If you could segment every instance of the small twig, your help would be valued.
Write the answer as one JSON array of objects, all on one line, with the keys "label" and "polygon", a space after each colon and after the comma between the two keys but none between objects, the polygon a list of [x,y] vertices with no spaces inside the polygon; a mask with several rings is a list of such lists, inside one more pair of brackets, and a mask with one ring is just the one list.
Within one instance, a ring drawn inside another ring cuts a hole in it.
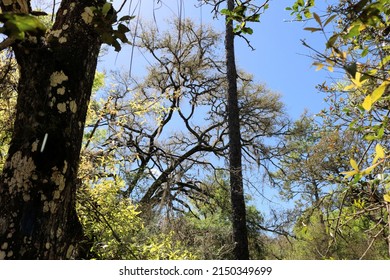
[{"label": "small twig", "polygon": [[0,51],[1,51],[13,45],[15,42],[16,41],[15,38],[9,37],[8,38],[1,42],[0,45]]}]

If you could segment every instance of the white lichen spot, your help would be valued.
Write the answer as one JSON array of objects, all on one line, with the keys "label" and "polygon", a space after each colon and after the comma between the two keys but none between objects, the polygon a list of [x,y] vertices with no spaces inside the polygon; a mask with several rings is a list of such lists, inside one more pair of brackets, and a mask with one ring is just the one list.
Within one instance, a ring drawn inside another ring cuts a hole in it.
[{"label": "white lichen spot", "polygon": [[58,228],[56,233],[56,237],[59,238],[62,236],[62,229],[60,228]]},{"label": "white lichen spot", "polygon": [[54,71],[50,77],[50,83],[51,87],[54,87],[68,80],[68,75],[67,77],[63,71],[56,71],[55,73]]},{"label": "white lichen spot", "polygon": [[63,30],[67,30],[69,27],[69,25],[68,24],[64,24],[62,27]]},{"label": "white lichen spot", "polygon": [[53,192],[53,199],[59,199],[60,197],[60,191],[57,190]]},{"label": "white lichen spot", "polygon": [[8,243],[6,242],[2,244],[1,247],[2,250],[6,250],[8,247]]},{"label": "white lichen spot", "polygon": [[65,37],[60,37],[58,41],[60,44],[66,43],[67,42],[67,38]]},{"label": "white lichen spot", "polygon": [[70,259],[72,255],[74,250],[74,246],[72,245],[71,244],[68,248],[66,255],[66,258],[69,259]]},{"label": "white lichen spot", "polygon": [[75,8],[76,4],[77,3],[73,2],[70,4],[70,8],[73,9]]},{"label": "white lichen spot", "polygon": [[45,247],[47,250],[50,249],[51,245],[48,241],[45,245]]},{"label": "white lichen spot", "polygon": [[44,203],[43,210],[44,214],[45,213],[49,212],[50,208],[49,210],[49,204],[46,200]]},{"label": "white lichen spot", "polygon": [[77,105],[75,101],[73,99],[71,102],[70,100],[69,106],[72,113],[76,113],[77,111]]},{"label": "white lichen spot", "polygon": [[8,258],[13,256],[13,251],[9,251],[7,254],[7,256]]},{"label": "white lichen spot", "polygon": [[6,256],[6,253],[4,251],[0,251],[0,260],[4,260]]},{"label": "white lichen spot", "polygon": [[58,103],[57,105],[57,109],[58,109],[60,113],[62,113],[66,112],[66,103]]},{"label": "white lichen spot", "polygon": [[2,1],[5,6],[8,6],[13,4],[14,2],[14,0],[4,0]]},{"label": "white lichen spot", "polygon": [[57,210],[57,205],[54,201],[50,201],[49,203],[50,213],[55,214]]},{"label": "white lichen spot", "polygon": [[65,176],[68,166],[68,164],[66,160],[64,162],[64,166],[62,172]]},{"label": "white lichen spot", "polygon": [[64,95],[65,93],[66,88],[64,87],[59,88],[57,90],[57,94],[60,95]]},{"label": "white lichen spot", "polygon": [[38,149],[39,140],[38,139],[32,143],[32,147],[31,151],[34,152],[36,152]]},{"label": "white lichen spot", "polygon": [[24,195],[23,193],[23,200],[26,202],[30,200],[31,199],[30,195],[25,193]]},{"label": "white lichen spot", "polygon": [[81,15],[82,18],[86,24],[91,24],[93,19],[94,14],[93,13],[93,12],[90,7],[86,7],[85,6],[84,11]]},{"label": "white lichen spot", "polygon": [[52,36],[58,38],[59,38],[63,30],[62,29],[58,29],[56,30],[51,30],[50,34],[54,35]]},{"label": "white lichen spot", "polygon": [[31,36],[30,35],[29,40],[32,44],[37,44],[38,42],[38,41],[37,37],[33,36]]},{"label": "white lichen spot", "polygon": [[31,184],[30,180],[36,167],[32,158],[25,156],[23,157],[21,151],[17,151],[12,157],[10,162],[11,168],[15,170],[13,176],[10,181],[9,185],[10,187],[10,191],[13,191],[15,186],[19,189],[23,189],[27,190]]},{"label": "white lichen spot", "polygon": [[63,174],[59,171],[57,171],[57,170],[53,172],[51,177],[51,181],[55,183],[58,187],[59,191],[62,191],[65,187],[65,178]]},{"label": "white lichen spot", "polygon": [[12,238],[13,234],[11,231],[9,234],[8,232],[7,238],[10,239]]},{"label": "white lichen spot", "polygon": [[47,199],[46,195],[42,194],[41,195],[41,201],[46,201]]}]

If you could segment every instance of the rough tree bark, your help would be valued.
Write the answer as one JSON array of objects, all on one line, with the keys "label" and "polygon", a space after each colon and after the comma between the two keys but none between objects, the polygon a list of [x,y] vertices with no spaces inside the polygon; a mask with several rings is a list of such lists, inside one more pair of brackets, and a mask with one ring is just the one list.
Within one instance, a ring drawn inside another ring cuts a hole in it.
[{"label": "rough tree bark", "polygon": [[[233,229],[234,253],[235,258],[244,260],[249,258],[248,239],[247,235],[246,212],[243,188],[242,165],[241,136],[240,131],[239,108],[238,103],[237,80],[237,73],[235,61],[234,39],[235,35],[233,31],[233,22],[229,21],[226,25],[225,42],[227,73],[228,87],[227,96],[228,104],[227,108],[228,118],[229,142],[229,163],[231,194]],[[227,7],[231,12],[234,8],[234,0],[227,0]]]},{"label": "rough tree bark", "polygon": [[[78,258],[78,244],[82,237],[82,230],[75,211],[75,197],[77,182],[77,172],[85,118],[90,97],[101,41],[98,32],[93,28],[87,7],[104,5],[105,0],[85,0],[81,1],[63,0],[57,13],[54,25],[41,37],[28,36],[25,40],[17,42],[12,46],[20,69],[20,77],[18,89],[17,114],[7,160],[0,181],[0,259],[61,259]],[[29,13],[29,0],[2,0],[0,4],[3,12],[22,13]]]}]

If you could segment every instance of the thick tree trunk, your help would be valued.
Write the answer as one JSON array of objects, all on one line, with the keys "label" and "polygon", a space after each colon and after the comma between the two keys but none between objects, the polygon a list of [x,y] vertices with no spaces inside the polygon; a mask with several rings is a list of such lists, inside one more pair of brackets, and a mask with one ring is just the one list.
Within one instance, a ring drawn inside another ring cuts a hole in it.
[{"label": "thick tree trunk", "polygon": [[[17,111],[13,135],[7,159],[0,182],[0,259],[68,259],[77,257],[78,244],[83,234],[75,210],[75,198],[77,183],[77,174],[84,124],[101,42],[89,19],[85,13],[85,7],[100,5],[105,2],[91,0],[75,1],[63,0],[59,9],[53,28],[42,38],[30,38],[13,46],[15,56],[20,67],[20,77],[18,90]],[[5,6],[3,1],[2,11],[19,12],[20,5]]]},{"label": "thick tree trunk", "polygon": [[[239,113],[237,83],[237,72],[235,63],[234,44],[234,39],[233,24],[231,20],[226,25],[225,43],[227,70],[228,90],[227,94],[228,104],[227,110],[228,114],[229,144],[229,164],[231,192],[233,231],[234,251],[235,258],[244,260],[249,259],[248,240],[247,236],[246,213],[243,187],[242,166],[241,143]],[[234,8],[234,0],[227,0],[228,10],[232,11]]]}]

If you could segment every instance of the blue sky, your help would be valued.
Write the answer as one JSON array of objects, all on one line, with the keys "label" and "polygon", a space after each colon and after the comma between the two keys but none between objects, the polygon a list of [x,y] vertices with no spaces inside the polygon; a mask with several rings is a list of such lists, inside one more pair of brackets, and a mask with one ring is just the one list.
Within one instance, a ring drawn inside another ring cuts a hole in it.
[{"label": "blue sky", "polygon": [[[254,34],[248,37],[256,51],[251,50],[242,39],[236,38],[236,55],[238,67],[254,75],[256,81],[267,84],[268,88],[281,94],[289,115],[295,119],[299,117],[306,108],[312,113],[317,113],[327,105],[323,101],[324,95],[316,91],[315,86],[325,81],[329,75],[326,70],[316,71],[312,65],[313,59],[309,57],[310,50],[302,45],[301,39],[305,39],[309,44],[321,51],[324,47],[324,39],[319,35],[304,31],[303,27],[313,25],[313,23],[303,23],[292,21],[292,16],[284,9],[295,1],[293,0],[271,0],[269,7],[261,17],[261,22],[250,25],[254,30]],[[141,3],[140,15],[142,19],[152,20],[156,19],[159,25],[163,26],[166,19],[177,17],[180,12],[179,0],[164,0],[157,4],[157,0],[135,0],[127,2],[131,5],[130,12],[137,14],[138,10],[137,3]],[[190,17],[196,21],[210,24],[218,30],[223,30],[224,21],[222,17],[215,19],[207,6],[200,9],[194,6],[199,2],[195,0],[185,0],[181,10],[182,16]],[[130,66],[131,47],[127,46],[118,54],[113,52],[104,58],[100,67],[111,69],[121,69],[128,70]],[[133,60],[132,72],[136,75],[141,75],[146,62],[140,54],[135,50]],[[128,14],[129,4],[122,10]],[[123,1],[114,0],[116,7]]]}]

